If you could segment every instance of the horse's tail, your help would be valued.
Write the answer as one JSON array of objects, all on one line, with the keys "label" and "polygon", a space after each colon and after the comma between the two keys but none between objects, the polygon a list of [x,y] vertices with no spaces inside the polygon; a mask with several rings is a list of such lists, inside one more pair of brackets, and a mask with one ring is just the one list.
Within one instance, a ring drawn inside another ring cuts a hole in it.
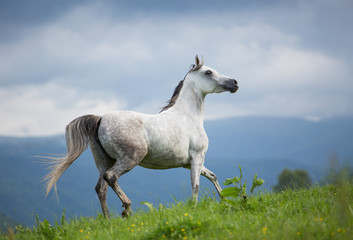
[{"label": "horse's tail", "polygon": [[67,154],[63,157],[47,157],[46,159],[50,160],[50,164],[49,168],[51,171],[45,176],[44,181],[46,181],[46,197],[49,193],[53,186],[56,195],[57,191],[56,183],[59,178],[64,172],[81,154],[88,146],[90,139],[98,137],[98,129],[100,124],[101,118],[100,116],[90,115],[86,115],[75,119],[67,125],[66,130],[66,134]]}]

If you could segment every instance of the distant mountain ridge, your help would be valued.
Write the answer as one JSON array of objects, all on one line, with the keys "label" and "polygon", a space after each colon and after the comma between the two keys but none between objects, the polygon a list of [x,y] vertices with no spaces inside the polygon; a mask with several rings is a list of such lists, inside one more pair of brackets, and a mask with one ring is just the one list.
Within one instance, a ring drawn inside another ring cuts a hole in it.
[{"label": "distant mountain ridge", "polygon": [[[221,183],[227,178],[239,175],[238,164],[242,166],[244,176],[249,184],[256,171],[260,177],[266,180],[265,186],[268,190],[275,184],[279,173],[286,167],[306,169],[314,179],[319,181],[321,177],[325,175],[329,165],[329,156],[336,155],[340,159],[352,162],[353,156],[353,118],[344,118],[330,119],[319,122],[312,122],[304,120],[291,118],[256,117],[245,117],[214,121],[206,121],[205,126],[209,139],[209,149],[206,155],[205,165],[215,173]],[[28,138],[0,137],[0,206],[0,212],[14,219],[27,225],[34,224],[35,214],[39,215],[40,219],[46,218],[52,222],[61,215],[65,207],[67,217],[95,215],[101,209],[94,189],[98,176],[90,151],[86,151],[64,174],[58,183],[59,202],[51,195],[45,199],[44,187],[41,181],[47,171],[45,166],[39,163],[36,157],[51,154],[61,154],[66,153],[65,136],[59,135],[50,137],[32,137]],[[146,201],[157,203],[173,202],[173,198],[184,199],[191,196],[189,171],[185,169],[159,170],[151,170],[137,167],[130,172],[123,176],[119,181],[123,189],[133,202],[134,207],[140,207],[140,201]],[[118,197],[110,190],[108,196],[108,206],[120,214],[121,204]],[[201,179],[201,188],[205,192],[206,187],[211,193],[215,191],[213,186],[206,178]]]}]

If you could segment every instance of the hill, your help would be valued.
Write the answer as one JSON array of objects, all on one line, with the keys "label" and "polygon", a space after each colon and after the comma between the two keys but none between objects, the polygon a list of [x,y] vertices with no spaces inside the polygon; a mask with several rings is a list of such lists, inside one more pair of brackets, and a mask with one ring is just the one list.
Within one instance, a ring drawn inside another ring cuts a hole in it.
[{"label": "hill", "polygon": [[109,221],[100,215],[95,218],[79,218],[68,221],[64,217],[52,227],[46,220],[38,222],[35,228],[18,228],[15,236],[12,232],[12,238],[25,239],[152,239],[337,239],[350,239],[353,234],[353,214],[350,206],[353,201],[353,184],[345,182],[338,186],[329,185],[322,187],[317,186],[303,190],[287,190],[278,194],[268,193],[246,198],[235,199],[230,203],[223,201],[219,202],[213,198],[207,197],[202,198],[196,206],[191,201],[183,202],[175,202],[166,206],[150,207],[148,212],[140,210],[126,220],[119,217],[114,217]]},{"label": "hill", "polygon": [[[238,165],[242,165],[244,176],[249,176],[248,183],[256,171],[266,182],[264,187],[268,189],[276,183],[277,176],[285,167],[306,169],[314,179],[320,181],[320,177],[325,175],[329,167],[329,159],[332,154],[336,154],[340,159],[347,159],[352,161],[353,151],[353,126],[351,118],[333,119],[320,122],[312,122],[298,119],[276,118],[236,118],[226,120],[205,122],[205,127],[209,137],[210,145],[206,157],[205,165],[218,175],[220,182],[238,173]],[[46,219],[53,223],[56,218],[62,214],[65,207],[67,217],[80,216],[93,216],[100,211],[100,206],[94,189],[98,176],[91,154],[87,151],[66,171],[58,183],[59,201],[51,195],[45,199],[42,177],[47,173],[45,166],[39,163],[35,156],[66,152],[64,135],[39,138],[22,138],[0,137],[0,186],[2,190],[0,194],[0,212],[26,225],[33,225],[35,221],[35,215],[38,214],[41,220]],[[175,199],[182,200],[190,196],[190,188],[189,171],[185,169],[159,170],[150,170],[137,167],[119,180],[122,187],[133,202],[133,207],[139,206],[139,202],[146,201],[156,204],[171,202]],[[121,203],[112,191],[108,191],[108,206],[117,212],[121,212]],[[202,177],[201,186],[202,191],[214,191],[212,184]]]}]

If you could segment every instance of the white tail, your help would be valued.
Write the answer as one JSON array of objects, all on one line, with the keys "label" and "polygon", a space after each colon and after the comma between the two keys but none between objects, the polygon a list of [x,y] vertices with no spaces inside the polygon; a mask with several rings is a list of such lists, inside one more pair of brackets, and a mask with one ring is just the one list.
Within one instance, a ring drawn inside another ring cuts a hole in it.
[{"label": "white tail", "polygon": [[55,194],[57,194],[57,190],[56,183],[60,177],[65,171],[81,154],[87,147],[91,138],[96,138],[97,136],[98,128],[100,124],[101,117],[93,115],[86,115],[81,117],[77,118],[68,124],[66,128],[66,134],[67,154],[63,157],[44,157],[51,162],[49,162],[51,171],[45,176],[44,181],[46,181],[46,197],[49,193],[53,186]]}]

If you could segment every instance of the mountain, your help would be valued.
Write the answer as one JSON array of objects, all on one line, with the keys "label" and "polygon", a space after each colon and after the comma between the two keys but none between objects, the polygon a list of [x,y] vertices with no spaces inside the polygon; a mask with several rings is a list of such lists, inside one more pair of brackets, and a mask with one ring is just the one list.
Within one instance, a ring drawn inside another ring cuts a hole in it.
[{"label": "mountain", "polygon": [[[324,121],[314,122],[294,118],[246,117],[205,122],[205,127],[208,134],[210,144],[206,157],[205,165],[217,175],[221,184],[227,178],[239,175],[238,164],[242,167],[244,179],[250,184],[255,173],[265,180],[265,188],[270,190],[275,183],[280,172],[286,167],[292,169],[299,168],[307,170],[315,182],[326,175],[329,168],[329,159],[334,158],[351,163],[353,158],[353,118],[328,119]],[[79,216],[92,216],[101,210],[94,188],[98,179],[98,173],[95,167],[90,151],[85,151],[70,167],[58,181],[58,188],[59,200],[51,193],[46,199],[42,178],[47,173],[46,166],[42,164],[36,156],[47,156],[53,154],[62,154],[66,152],[65,137],[61,136],[29,138],[0,137],[0,204],[0,213],[26,225],[34,225],[36,213],[40,220],[47,219],[53,223],[65,210],[68,217]],[[181,200],[191,196],[189,170],[183,169],[159,170],[151,170],[137,167],[119,179],[120,185],[132,201],[135,209],[141,207],[140,202],[147,201],[155,204],[172,202],[176,199]],[[119,214],[121,210],[121,202],[112,190],[108,191],[108,204],[111,209]],[[214,186],[206,179],[201,177],[201,191],[214,193]]]}]

